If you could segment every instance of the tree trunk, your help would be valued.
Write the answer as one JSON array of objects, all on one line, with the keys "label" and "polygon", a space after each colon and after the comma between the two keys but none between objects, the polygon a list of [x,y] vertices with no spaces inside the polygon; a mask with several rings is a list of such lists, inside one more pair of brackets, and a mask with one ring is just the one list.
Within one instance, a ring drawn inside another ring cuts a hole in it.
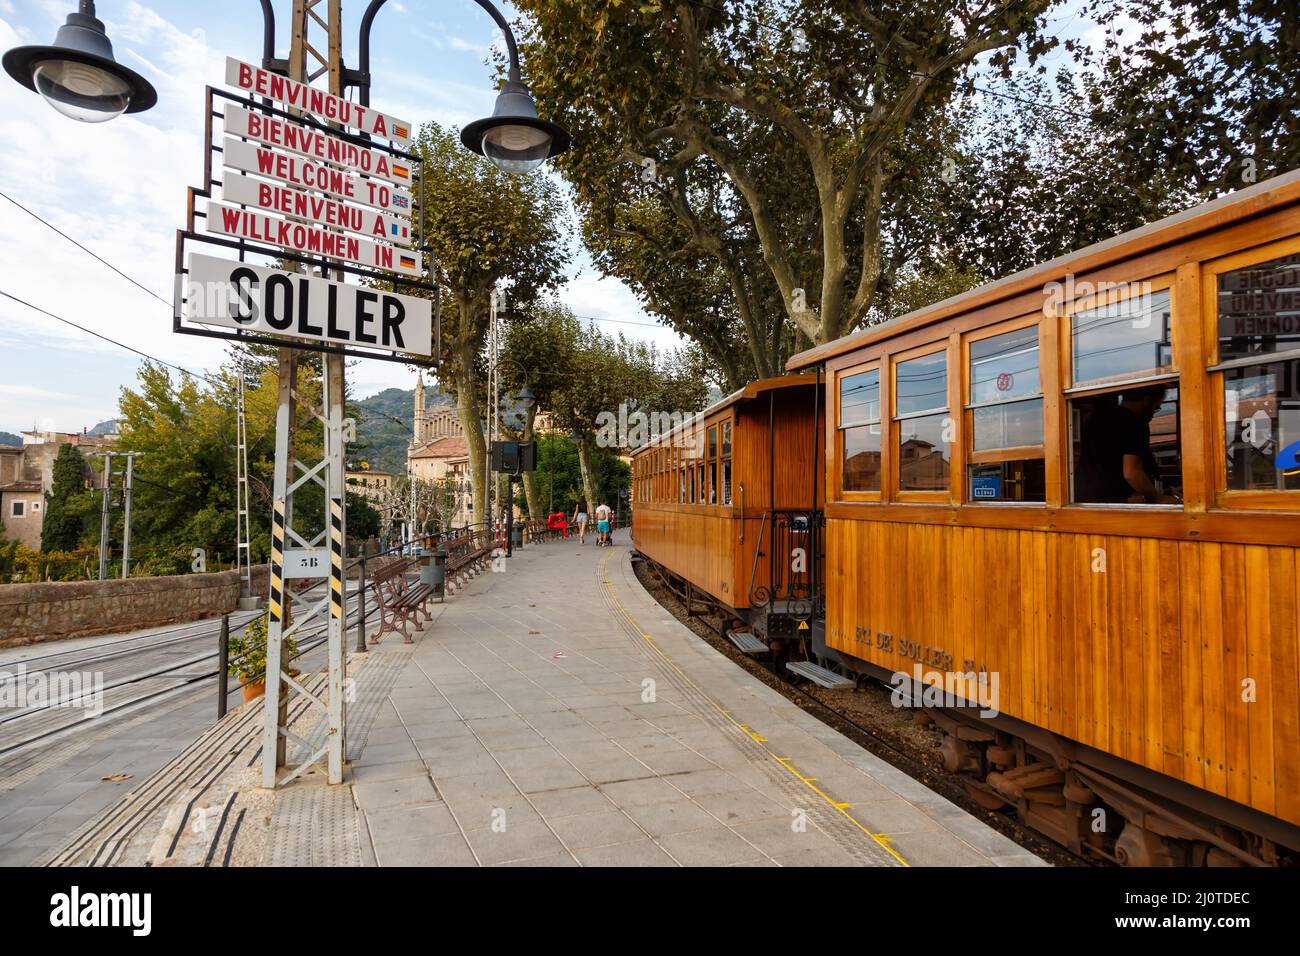
[{"label": "tree trunk", "polygon": [[474,370],[474,351],[470,343],[463,340],[456,343],[457,359],[455,382],[459,418],[467,443],[470,486],[473,505],[473,523],[480,524],[487,520],[488,480],[486,457],[487,450],[483,432],[483,415],[477,399]]},{"label": "tree trunk", "polygon": [[584,434],[577,443],[581,476],[583,485],[584,495],[587,501],[587,512],[589,519],[598,503],[596,498],[595,487],[590,463],[589,436]]},{"label": "tree trunk", "polygon": [[[544,520],[534,470],[523,471],[523,484],[529,518],[535,521]],[[535,430],[536,404],[527,410],[521,439],[526,443],[535,440]]]}]

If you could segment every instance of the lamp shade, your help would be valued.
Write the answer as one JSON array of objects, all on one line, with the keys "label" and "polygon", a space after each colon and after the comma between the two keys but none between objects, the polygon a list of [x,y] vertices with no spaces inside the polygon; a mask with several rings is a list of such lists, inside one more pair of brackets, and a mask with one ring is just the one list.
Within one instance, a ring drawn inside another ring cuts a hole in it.
[{"label": "lamp shade", "polygon": [[487,158],[503,171],[516,174],[529,172],[537,168],[547,159],[568,149],[571,141],[569,134],[559,126],[538,117],[534,101],[522,82],[508,82],[497,98],[492,116],[469,123],[461,132],[461,141],[466,148]]},{"label": "lamp shade", "polygon": [[91,123],[104,122],[124,113],[145,111],[156,103],[157,95],[152,85],[140,75],[116,62],[103,23],[92,15],[72,12],[58,32],[53,45],[17,47],[6,52],[2,60],[5,71],[20,84],[39,93],[58,112],[75,120]]}]

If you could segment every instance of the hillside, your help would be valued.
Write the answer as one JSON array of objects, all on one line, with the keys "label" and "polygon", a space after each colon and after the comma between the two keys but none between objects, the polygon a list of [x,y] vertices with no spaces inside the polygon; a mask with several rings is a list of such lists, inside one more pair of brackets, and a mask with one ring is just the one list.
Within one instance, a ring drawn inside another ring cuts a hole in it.
[{"label": "hillside", "polygon": [[[389,388],[365,399],[352,403],[357,411],[357,442],[350,450],[349,459],[354,462],[367,461],[372,469],[386,471],[399,475],[406,473],[406,453],[412,435],[414,414],[413,406],[414,389]],[[451,398],[441,392],[436,385],[426,385],[426,407],[451,404]]]}]

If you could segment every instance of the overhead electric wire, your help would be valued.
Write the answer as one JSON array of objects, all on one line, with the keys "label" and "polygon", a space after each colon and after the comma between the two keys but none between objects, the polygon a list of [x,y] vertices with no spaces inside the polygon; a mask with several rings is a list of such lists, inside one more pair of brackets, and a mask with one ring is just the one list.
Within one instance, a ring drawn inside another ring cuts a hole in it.
[{"label": "overhead electric wire", "polygon": [[1,190],[0,196],[101,263],[117,274],[170,308],[173,304],[88,248]]},{"label": "overhead electric wire", "polygon": [[224,387],[224,384],[201,373],[197,373],[157,357],[58,315],[4,290],[0,288],[0,295],[5,297],[50,318],[54,319],[92,336],[138,355],[154,363],[168,367],[193,377],[205,380],[210,384]]}]

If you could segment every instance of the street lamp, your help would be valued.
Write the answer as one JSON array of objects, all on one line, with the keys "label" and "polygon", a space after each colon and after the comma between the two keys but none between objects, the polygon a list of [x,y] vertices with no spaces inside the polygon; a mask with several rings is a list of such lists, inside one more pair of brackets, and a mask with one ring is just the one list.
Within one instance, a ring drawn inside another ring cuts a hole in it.
[{"label": "street lamp", "polygon": [[141,112],[150,108],[158,101],[156,91],[146,79],[116,61],[103,23],[96,18],[94,0],[81,0],[78,12],[69,14],[66,22],[58,31],[53,45],[17,47],[6,52],[2,60],[5,71],[20,84],[37,92],[58,112],[74,120],[89,123],[105,122],[125,113]]},{"label": "street lamp", "polygon": [[[538,117],[534,101],[522,79],[516,42],[507,20],[489,0],[476,0],[504,33],[509,61],[507,81],[497,98],[492,116],[472,122],[461,131],[461,142],[468,149],[487,158],[502,171],[514,174],[526,173],[536,169],[549,158],[567,150],[571,143],[571,136],[559,125]],[[372,0],[361,21],[358,75],[365,80],[360,85],[360,104],[369,107],[370,33],[374,16],[387,0]]]}]

